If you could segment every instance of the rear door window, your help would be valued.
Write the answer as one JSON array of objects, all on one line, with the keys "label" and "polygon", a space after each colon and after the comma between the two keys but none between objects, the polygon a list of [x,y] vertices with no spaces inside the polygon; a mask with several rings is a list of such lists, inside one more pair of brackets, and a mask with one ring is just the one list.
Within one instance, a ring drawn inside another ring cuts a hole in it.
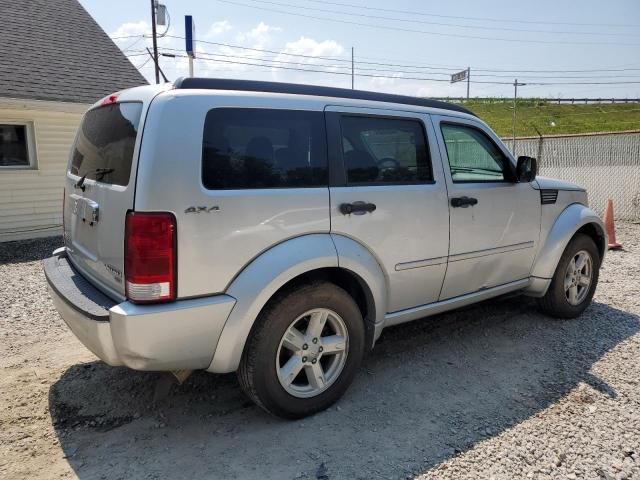
[{"label": "rear door window", "polygon": [[365,116],[346,116],[341,117],[342,151],[348,184],[353,185],[416,184],[434,182],[424,129],[420,121],[415,120]]},{"label": "rear door window", "polygon": [[96,108],[91,110],[86,113],[77,136],[71,160],[70,173],[105,183],[126,186],[129,181],[133,159],[134,150],[142,108],[142,102],[122,102]]},{"label": "rear door window", "polygon": [[328,175],[324,116],[322,112],[264,109],[219,108],[208,111],[204,127],[202,170],[202,181],[205,188],[215,190],[238,189],[293,188],[328,186]]}]

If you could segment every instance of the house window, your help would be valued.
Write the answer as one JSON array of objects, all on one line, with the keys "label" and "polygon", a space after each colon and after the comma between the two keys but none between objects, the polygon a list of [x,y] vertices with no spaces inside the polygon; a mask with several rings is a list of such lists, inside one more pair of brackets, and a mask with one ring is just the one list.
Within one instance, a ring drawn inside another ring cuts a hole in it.
[{"label": "house window", "polygon": [[25,122],[4,122],[0,119],[0,169],[26,169],[35,168],[35,147],[33,139],[33,127],[31,123]]}]

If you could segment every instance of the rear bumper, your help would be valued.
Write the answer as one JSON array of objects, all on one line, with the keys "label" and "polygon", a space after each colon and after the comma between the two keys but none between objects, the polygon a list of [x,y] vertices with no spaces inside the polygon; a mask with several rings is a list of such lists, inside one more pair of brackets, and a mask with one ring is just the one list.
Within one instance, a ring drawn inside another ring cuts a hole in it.
[{"label": "rear bumper", "polygon": [[119,303],[104,295],[73,268],[63,252],[44,261],[44,270],[49,286],[51,297],[58,312],[74,334],[87,348],[106,363],[115,366],[123,365],[138,370],[166,371],[188,369],[205,369],[211,363],[217,343],[225,323],[236,302],[234,298],[226,295],[220,295],[153,305],[136,305],[126,301]]}]

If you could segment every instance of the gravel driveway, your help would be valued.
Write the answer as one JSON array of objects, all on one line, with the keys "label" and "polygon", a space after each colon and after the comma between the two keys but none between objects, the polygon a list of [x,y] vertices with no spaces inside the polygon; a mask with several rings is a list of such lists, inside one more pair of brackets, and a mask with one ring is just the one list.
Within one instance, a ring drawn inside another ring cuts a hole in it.
[{"label": "gravel driveway", "polygon": [[154,403],[154,391],[162,375],[109,367],[96,360],[67,330],[48,298],[40,262],[60,243],[60,238],[0,245],[0,368],[0,478],[69,478],[92,479],[183,478],[337,479],[458,478],[640,478],[640,225],[619,224],[617,233],[626,250],[608,253],[594,303],[577,321],[558,321],[539,315],[532,300],[518,297],[491,301],[467,309],[388,329],[365,363],[353,386],[336,406],[313,417],[292,423],[272,418],[245,400],[233,375],[194,374],[184,385],[174,387],[166,397]]}]

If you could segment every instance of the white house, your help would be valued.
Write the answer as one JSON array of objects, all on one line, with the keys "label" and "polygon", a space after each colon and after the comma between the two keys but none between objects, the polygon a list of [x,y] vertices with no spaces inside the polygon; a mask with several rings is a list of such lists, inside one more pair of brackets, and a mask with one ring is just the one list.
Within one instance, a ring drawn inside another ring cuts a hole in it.
[{"label": "white house", "polygon": [[5,241],[61,234],[61,212],[64,174],[71,145],[82,115],[90,105],[106,95],[122,89],[148,83],[93,19],[76,0],[1,0],[0,5],[0,241]]}]

